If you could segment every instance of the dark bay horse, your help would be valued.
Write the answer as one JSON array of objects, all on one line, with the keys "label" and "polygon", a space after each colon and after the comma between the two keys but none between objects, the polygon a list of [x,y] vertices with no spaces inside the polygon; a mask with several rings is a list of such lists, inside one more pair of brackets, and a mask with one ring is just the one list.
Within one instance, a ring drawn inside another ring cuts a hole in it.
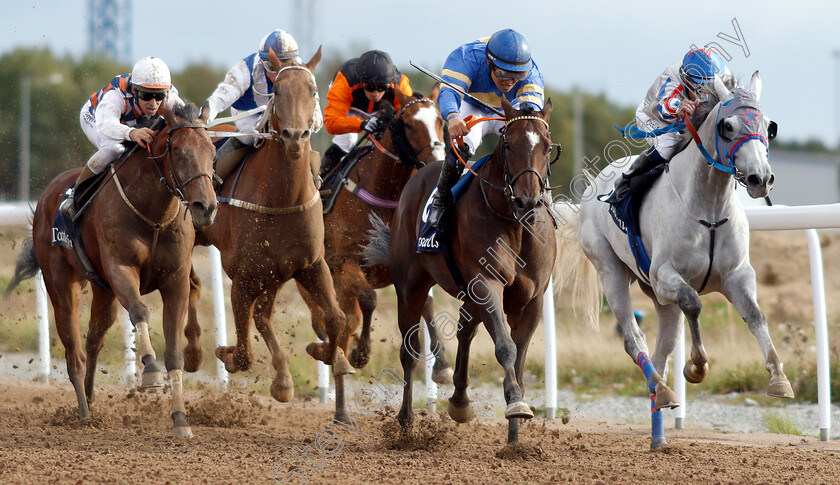
[{"label": "dark bay horse", "polygon": [[[518,441],[519,418],[533,418],[533,412],[524,399],[523,371],[527,349],[540,317],[543,295],[548,286],[556,251],[551,216],[543,201],[547,185],[547,174],[552,146],[548,125],[553,103],[549,100],[542,111],[516,110],[503,98],[506,123],[503,134],[491,157],[478,172],[478,177],[458,199],[450,236],[452,255],[467,285],[456,282],[441,253],[416,253],[419,219],[438,178],[440,164],[426,167],[410,180],[403,191],[390,233],[382,233],[379,237],[390,238],[389,263],[398,299],[399,326],[403,339],[400,356],[405,382],[402,406],[397,419],[405,430],[413,423],[412,381],[418,337],[413,328],[417,326],[428,289],[436,282],[449,294],[465,300],[458,324],[458,348],[454,377],[455,391],[449,401],[449,414],[456,422],[466,422],[474,416],[467,393],[470,345],[479,324],[483,322],[495,344],[495,354],[504,371],[505,417],[509,419],[508,444]],[[455,320],[440,313],[435,320],[436,326],[455,325]],[[506,329],[504,314],[511,330]]]},{"label": "dark bay horse", "polygon": [[[439,88],[435,87],[429,97],[408,97],[397,86],[395,93],[401,107],[372,151],[360,159],[348,176],[348,185],[338,195],[332,211],[325,216],[325,242],[327,261],[334,274],[338,301],[347,318],[347,324],[337,343],[347,354],[350,340],[361,322],[363,332],[350,356],[351,365],[360,369],[369,361],[371,321],[377,302],[375,290],[394,284],[386,264],[366,265],[359,248],[366,242],[367,232],[373,228],[368,216],[372,213],[382,220],[390,221],[394,215],[397,201],[403,188],[415,171],[430,163],[444,159],[444,122],[435,104]],[[434,380],[440,384],[451,383],[452,370],[444,355],[444,349],[433,326],[429,325],[430,335],[433,340],[431,347],[435,352]],[[323,311],[299,283],[300,292],[312,311],[313,324],[323,338]],[[424,313],[425,320],[431,323],[433,315],[432,299],[428,299]],[[343,393],[342,379],[336,378],[336,395]]]},{"label": "dark bay horse", "polygon": [[[273,92],[268,107],[267,138],[223,185],[219,215],[214,224],[204,231],[198,243],[215,245],[221,252],[224,270],[232,281],[231,297],[237,337],[236,345],[217,348],[216,354],[229,372],[248,370],[253,363],[250,336],[251,318],[270,350],[276,375],[271,386],[271,395],[281,403],[292,399],[294,391],[288,355],[283,351],[271,325],[276,295],[284,283],[294,277],[325,312],[326,342],[307,345],[307,352],[315,358],[333,366],[333,374],[338,375],[354,372],[342,351],[335,346],[345,325],[345,317],[337,302],[332,278],[324,257],[324,225],[320,195],[315,187],[310,169],[310,137],[312,132],[316,87],[313,73],[321,57],[320,49],[307,64],[282,63],[272,52],[269,58],[275,67]],[[337,415],[344,412],[344,403],[336,402]],[[191,319],[189,330],[194,334],[198,324]]]},{"label": "dark bay horse", "polygon": [[87,254],[101,278],[111,287],[111,291],[92,284],[91,314],[85,352],[81,347],[78,308],[81,290],[88,280],[73,251],[64,247],[52,245],[52,227],[62,195],[81,169],[68,170],[51,181],[39,199],[33,221],[33,238],[27,241],[18,259],[14,278],[7,289],[7,294],[22,280],[41,270],[52,305],[58,334],[65,348],[68,376],[76,391],[80,416],[88,418],[98,354],[104,343],[105,334],[114,322],[120,306],[126,308],[137,333],[137,350],[143,364],[142,385],[146,387],[162,387],[162,372],[155,363],[156,356],[149,339],[149,310],[140,300],[140,295],[159,290],[163,303],[163,328],[166,344],[164,359],[172,391],[170,406],[174,436],[190,437],[192,433],[187,420],[182,388],[183,353],[180,347],[190,288],[189,279],[191,253],[195,237],[194,226],[208,226],[216,216],[217,204],[211,181],[214,148],[204,128],[207,110],[200,116],[197,106],[191,104],[163,112],[168,126],[154,139],[150,151],[138,150],[116,166],[117,173],[107,180],[78,224]]}]

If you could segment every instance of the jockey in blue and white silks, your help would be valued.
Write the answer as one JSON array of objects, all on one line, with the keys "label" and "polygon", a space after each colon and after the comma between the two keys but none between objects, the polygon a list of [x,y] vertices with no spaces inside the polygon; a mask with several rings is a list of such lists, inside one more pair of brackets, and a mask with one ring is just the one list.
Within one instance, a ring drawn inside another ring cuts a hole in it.
[{"label": "jockey in blue and white silks", "polygon": [[[490,106],[501,110],[503,96],[518,110],[528,106],[536,110],[542,110],[544,99],[544,78],[531,57],[530,46],[525,36],[511,29],[495,32],[491,37],[461,45],[448,56],[443,67],[442,78]],[[444,84],[439,91],[438,102],[442,116],[449,124],[449,132],[452,138],[463,137],[466,146],[459,149],[464,160],[475,154],[485,134],[498,132],[504,125],[504,121],[488,121],[477,124],[468,130],[464,121],[467,116],[473,115],[477,118],[497,116],[485,107]],[[451,188],[460,177],[462,167],[454,152],[454,143],[446,157],[439,179],[436,193],[429,215],[429,220],[434,227],[439,228],[443,213],[452,202]]]},{"label": "jockey in blue and white silks", "polygon": [[[635,114],[637,128],[647,132],[663,129],[693,115],[699,102],[704,96],[705,89],[713,83],[715,75],[724,78],[727,74],[732,81],[721,55],[713,48],[691,49],[681,61],[668,65],[650,87],[642,103],[638,106]],[[628,191],[631,178],[649,171],[657,166],[667,162],[673,157],[678,149],[682,139],[679,131],[670,131],[646,139],[651,148],[640,154],[625,173],[616,181],[614,193],[608,201],[617,203]]]},{"label": "jockey in blue and white silks", "polygon": [[[279,60],[301,62],[297,42],[290,34],[278,28],[265,36],[260,42],[258,51],[240,60],[229,70],[224,79],[207,100],[210,109],[209,120],[213,120],[221,112],[230,107],[233,117],[241,112],[250,110],[267,104],[273,91],[273,74],[270,70],[269,49],[273,50]],[[222,179],[227,177],[245,156],[255,140],[253,136],[230,137],[218,150],[214,166],[217,175]],[[244,133],[254,133],[261,114],[257,113],[235,121],[237,131]],[[316,90],[316,103],[313,115],[313,133],[319,131],[324,122]]]}]

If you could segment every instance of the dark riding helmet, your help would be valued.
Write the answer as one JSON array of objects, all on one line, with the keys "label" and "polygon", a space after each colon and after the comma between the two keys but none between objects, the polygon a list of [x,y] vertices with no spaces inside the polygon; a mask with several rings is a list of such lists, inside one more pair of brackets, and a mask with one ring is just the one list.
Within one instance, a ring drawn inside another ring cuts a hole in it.
[{"label": "dark riding helmet", "polygon": [[389,55],[383,51],[375,50],[371,50],[361,55],[356,66],[356,75],[360,82],[365,84],[380,85],[385,85],[397,82],[397,71]]},{"label": "dark riding helmet", "polygon": [[497,32],[492,35],[487,43],[486,56],[489,62],[499,68],[507,71],[522,72],[530,71],[532,64],[531,54],[528,40],[525,36],[511,29],[505,29]]}]

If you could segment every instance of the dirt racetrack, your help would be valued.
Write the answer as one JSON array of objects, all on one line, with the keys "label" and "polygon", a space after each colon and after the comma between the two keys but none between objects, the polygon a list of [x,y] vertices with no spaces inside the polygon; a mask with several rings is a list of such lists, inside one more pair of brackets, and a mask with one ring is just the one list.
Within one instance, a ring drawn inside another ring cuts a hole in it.
[{"label": "dirt racetrack", "polygon": [[[142,393],[119,387],[98,387],[89,422],[80,422],[76,415],[72,390],[68,383],[44,385],[5,380],[0,387],[0,483],[273,483],[273,472],[288,483],[397,484],[465,483],[682,484],[830,484],[840,482],[840,442],[819,443],[815,438],[764,434],[746,435],[705,430],[667,430],[671,445],[663,451],[650,452],[646,426],[592,422],[535,420],[521,429],[521,443],[517,449],[505,448],[506,424],[503,419],[484,418],[459,426],[444,415],[419,412],[412,440],[399,439],[394,410],[385,407],[384,414],[367,418],[358,414],[355,429],[339,428],[329,422],[332,416],[329,406],[297,399],[289,404],[277,404],[264,397],[235,392],[224,395],[209,389],[187,391],[188,409],[195,437],[187,441],[169,437],[168,393]],[[294,451],[308,448],[308,465]],[[315,450],[319,444],[332,456],[324,457]]]}]

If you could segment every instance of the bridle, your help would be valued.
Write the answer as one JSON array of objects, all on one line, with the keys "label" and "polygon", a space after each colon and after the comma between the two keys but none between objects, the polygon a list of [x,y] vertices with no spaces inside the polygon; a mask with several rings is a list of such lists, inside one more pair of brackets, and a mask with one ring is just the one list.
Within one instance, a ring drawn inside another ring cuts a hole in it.
[{"label": "bridle", "polygon": [[413,147],[405,134],[405,122],[402,118],[408,108],[413,105],[419,103],[427,103],[434,106],[435,102],[428,98],[414,98],[401,107],[394,117],[389,127],[393,143],[397,154],[392,153],[381,145],[373,136],[368,137],[377,149],[388,157],[405,165],[419,170],[427,164],[420,160],[419,156],[427,148],[431,151],[437,148],[445,148],[444,143],[439,140],[430,140],[430,142],[416,149]]},{"label": "bridle", "polygon": [[[499,217],[509,220],[519,222],[519,220],[502,215],[491,205],[484,189],[484,184],[500,191],[504,194],[509,209],[513,214],[512,205],[517,197],[513,187],[518,178],[528,173],[534,173],[539,181],[541,196],[547,191],[556,188],[548,185],[548,180],[551,174],[550,168],[560,157],[562,150],[559,143],[552,143],[556,156],[547,163],[547,173],[544,177],[537,169],[529,165],[512,176],[508,165],[508,153],[510,145],[506,137],[509,126],[516,121],[525,120],[534,120],[543,123],[548,131],[550,128],[548,122],[542,118],[531,115],[523,115],[506,120],[505,125],[500,131],[502,152],[504,187],[489,181],[484,177],[480,176],[482,192],[485,202]],[[544,198],[540,197],[539,204],[544,204]],[[486,168],[484,164],[481,169]],[[550,137],[550,130],[547,135]]]},{"label": "bridle", "polygon": [[[258,137],[258,141],[262,141],[262,139],[269,138],[279,143],[283,143],[283,140],[274,125],[279,123],[267,123],[267,119],[270,115],[274,121],[280,118],[274,111],[275,107],[275,98],[278,88],[278,81],[282,73],[286,71],[297,70],[301,70],[307,72],[310,76],[315,87],[315,92],[317,95],[317,83],[314,74],[305,66],[296,64],[283,67],[277,71],[274,77],[272,92],[269,94],[258,93],[255,89],[255,93],[262,96],[268,96],[269,100],[263,118],[258,121],[257,127],[264,126],[264,132],[269,136]],[[312,122],[310,119],[310,129]]]},{"label": "bridle", "polygon": [[183,181],[179,181],[176,173],[174,169],[175,158],[172,154],[171,145],[171,137],[173,132],[183,128],[206,129],[205,124],[193,123],[176,125],[168,129],[164,153],[158,156],[150,156],[151,159],[155,160],[163,158],[165,163],[167,154],[169,158],[169,175],[172,182],[167,179],[166,175],[161,169],[158,163],[153,163],[160,176],[160,181],[171,195],[175,196],[184,206],[189,205],[183,191],[186,186],[197,179],[202,177],[206,177],[212,182],[213,179],[212,172],[200,171],[194,173],[187,177]]}]

